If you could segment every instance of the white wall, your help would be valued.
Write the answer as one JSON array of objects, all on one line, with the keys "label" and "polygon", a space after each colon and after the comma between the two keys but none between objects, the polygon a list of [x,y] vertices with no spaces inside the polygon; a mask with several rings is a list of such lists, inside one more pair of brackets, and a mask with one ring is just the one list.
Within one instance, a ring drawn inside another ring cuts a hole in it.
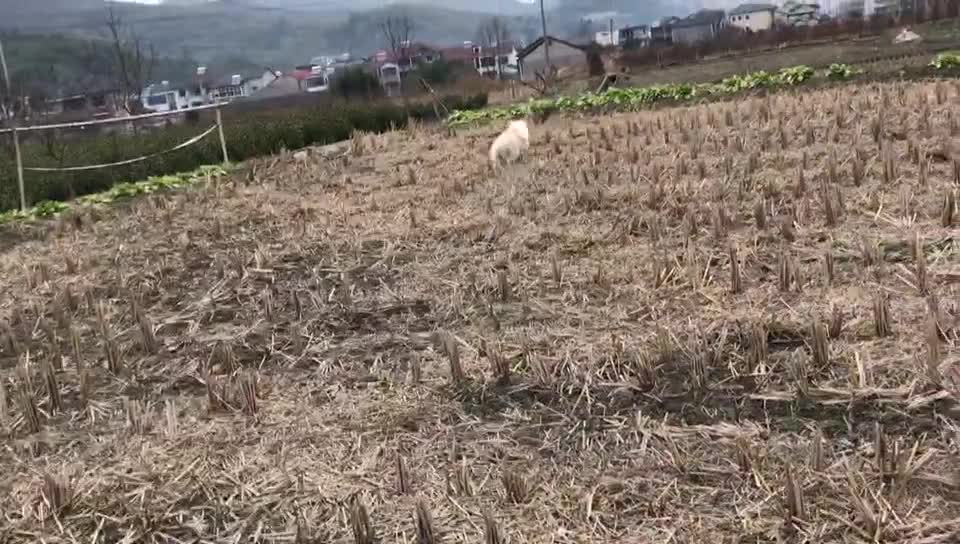
[{"label": "white wall", "polygon": [[726,21],[728,25],[756,32],[770,29],[773,25],[774,19],[772,11],[767,10],[763,11],[733,15],[728,15]]},{"label": "white wall", "polygon": [[594,40],[596,43],[602,46],[617,46],[620,42],[619,30],[614,30],[612,35],[610,31],[601,31],[596,33]]}]

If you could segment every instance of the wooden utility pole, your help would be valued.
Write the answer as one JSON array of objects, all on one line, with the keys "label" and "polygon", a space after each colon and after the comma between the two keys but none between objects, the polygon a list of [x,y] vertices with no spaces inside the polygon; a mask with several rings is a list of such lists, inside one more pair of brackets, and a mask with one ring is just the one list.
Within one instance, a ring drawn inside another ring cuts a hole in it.
[{"label": "wooden utility pole", "polygon": [[547,30],[544,6],[544,0],[540,0],[540,11],[542,26],[542,33],[544,41],[544,51],[546,67],[546,73],[549,74],[551,65],[550,61],[549,50],[549,41],[547,37]]},{"label": "wooden utility pole", "polygon": [[[26,203],[22,160],[17,129],[15,110],[12,106],[10,111],[5,111],[5,115],[9,116],[11,132],[15,155],[16,169],[21,212],[26,210]],[[2,71],[5,83],[6,95],[11,102],[13,101],[12,91],[12,87],[2,42],[0,40],[0,67]]]},{"label": "wooden utility pole", "polygon": [[225,166],[229,165],[229,159],[223,125],[222,115],[220,107],[217,107],[215,111],[217,125],[219,138],[223,159],[223,163]]}]

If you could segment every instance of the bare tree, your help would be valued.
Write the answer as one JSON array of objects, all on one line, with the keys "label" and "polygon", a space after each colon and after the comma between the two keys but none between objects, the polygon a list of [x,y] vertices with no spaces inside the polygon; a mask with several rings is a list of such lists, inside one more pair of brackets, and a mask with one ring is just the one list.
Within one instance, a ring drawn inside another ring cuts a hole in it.
[{"label": "bare tree", "polygon": [[504,19],[495,15],[481,24],[478,30],[478,35],[483,46],[491,48],[494,50],[498,79],[502,79],[503,73],[503,66],[500,60],[500,54],[503,46],[510,38],[510,31],[508,25]]},{"label": "bare tree", "polygon": [[412,38],[415,27],[411,18],[406,13],[399,15],[388,15],[386,19],[380,23],[380,29],[390,52],[397,61],[398,69],[398,73],[401,78],[400,91],[403,95],[402,72],[404,59],[408,64],[408,70],[411,62],[409,52]]},{"label": "bare tree", "polygon": [[494,16],[481,24],[479,32],[483,45],[492,47],[506,42],[510,37],[510,30],[506,21],[502,18],[498,16]]},{"label": "bare tree", "polygon": [[144,88],[148,84],[157,61],[156,49],[151,45],[146,45],[138,34],[130,29],[125,27],[120,17],[116,12],[111,2],[107,7],[105,23],[112,41],[114,64],[112,68],[112,76],[117,87],[122,108],[129,114],[140,113],[143,109],[141,97]]}]

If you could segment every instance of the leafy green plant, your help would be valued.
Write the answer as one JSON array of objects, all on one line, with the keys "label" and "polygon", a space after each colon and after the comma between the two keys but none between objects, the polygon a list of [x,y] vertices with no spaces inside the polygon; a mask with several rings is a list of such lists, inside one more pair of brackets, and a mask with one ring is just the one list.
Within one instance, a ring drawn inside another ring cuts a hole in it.
[{"label": "leafy green plant", "polygon": [[805,65],[800,65],[782,69],[778,72],[778,77],[784,85],[798,85],[804,83],[814,77],[815,73],[814,69]]},{"label": "leafy green plant", "polygon": [[[150,178],[144,181],[121,183],[113,186],[109,190],[80,197],[75,202],[82,205],[103,205],[139,195],[155,193],[159,191],[173,189],[201,182],[207,179],[221,176],[226,174],[226,170],[220,166],[202,166],[196,170],[189,172]],[[48,218],[57,216],[73,207],[73,203],[67,202],[45,200],[24,211],[12,210],[0,213],[0,225],[18,220]]]},{"label": "leafy green plant", "polygon": [[827,78],[833,80],[846,80],[862,73],[862,71],[854,68],[847,64],[835,63],[829,66],[827,70]]},{"label": "leafy green plant", "polygon": [[541,113],[558,111],[633,110],[659,102],[683,102],[702,97],[732,94],[749,90],[799,85],[807,81],[815,75],[814,69],[802,65],[783,69],[775,73],[761,71],[750,74],[730,76],[715,84],[692,84],[688,83],[657,85],[645,87],[612,88],[600,93],[587,92],[574,96],[565,96],[552,99],[531,100],[525,104],[517,104],[475,111],[453,111],[446,121],[451,126],[469,125],[536,115]]},{"label": "leafy green plant", "polygon": [[67,209],[68,207],[65,203],[57,201],[53,201],[45,200],[47,201],[42,201],[33,207],[33,216],[38,217],[51,217],[56,215]]},{"label": "leafy green plant", "polygon": [[960,67],[960,54],[952,53],[939,53],[929,64],[929,66],[937,70],[942,70]]}]

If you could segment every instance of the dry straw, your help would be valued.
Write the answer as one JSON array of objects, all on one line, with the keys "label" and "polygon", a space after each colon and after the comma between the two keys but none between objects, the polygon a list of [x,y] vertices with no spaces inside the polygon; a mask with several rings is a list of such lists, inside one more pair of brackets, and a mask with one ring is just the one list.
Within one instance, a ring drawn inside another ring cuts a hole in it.
[{"label": "dry straw", "polygon": [[489,510],[483,512],[484,526],[484,540],[485,544],[505,544],[506,542],[498,523]]},{"label": "dry straw", "polygon": [[40,432],[42,425],[41,417],[30,376],[29,365],[29,353],[24,356],[22,363],[17,368],[18,383],[17,386],[17,399],[26,430],[28,434],[34,434]]},{"label": "dry straw", "polygon": [[738,251],[737,247],[735,245],[731,245],[728,249],[731,270],[730,293],[736,294],[741,293],[743,289]]},{"label": "dry straw", "polygon": [[813,363],[820,369],[826,368],[830,364],[828,334],[826,328],[820,320],[816,320],[813,324],[811,330],[811,348],[813,356]]},{"label": "dry straw", "polygon": [[350,522],[355,544],[375,544],[377,540],[367,509],[360,496],[356,496],[353,501],[350,507]]},{"label": "dry straw", "polygon": [[459,344],[452,334],[446,331],[439,332],[439,339],[442,351],[448,357],[451,378],[454,384],[459,387],[464,385],[466,380],[460,359]]},{"label": "dry straw", "polygon": [[929,282],[928,278],[926,258],[923,241],[919,233],[915,233],[912,243],[911,249],[915,262],[915,273],[916,287],[921,295],[927,294],[929,290]]},{"label": "dry straw", "polygon": [[398,494],[405,495],[412,492],[410,477],[406,464],[406,460],[399,452],[396,456],[397,490]]},{"label": "dry straw", "polygon": [[417,544],[436,544],[439,540],[438,533],[434,530],[433,518],[428,505],[423,499],[417,501],[416,510]]},{"label": "dry straw", "polygon": [[530,486],[527,480],[522,474],[509,470],[504,470],[502,476],[502,481],[506,498],[511,502],[515,504],[521,504],[525,503],[529,500],[531,491]]},{"label": "dry straw", "polygon": [[877,291],[873,303],[874,330],[877,337],[888,337],[892,332],[891,322],[889,312],[889,303],[887,295],[882,291]]}]

